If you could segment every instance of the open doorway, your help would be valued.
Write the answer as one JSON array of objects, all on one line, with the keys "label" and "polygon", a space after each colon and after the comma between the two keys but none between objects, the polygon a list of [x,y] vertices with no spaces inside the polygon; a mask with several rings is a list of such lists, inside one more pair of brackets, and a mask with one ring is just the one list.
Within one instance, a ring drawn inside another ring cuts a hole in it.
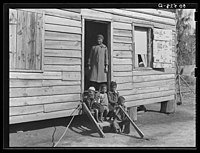
[{"label": "open doorway", "polygon": [[[89,88],[90,84],[89,77],[90,77],[90,73],[88,69],[88,60],[89,56],[92,46],[96,45],[97,43],[97,39],[96,39],[98,34],[102,34],[104,36],[104,40],[103,43],[107,46],[108,50],[108,58],[110,62],[110,32],[109,28],[110,28],[109,22],[104,22],[93,20],[85,20],[85,33],[84,40],[85,38],[84,51],[84,90],[86,90]],[[108,68],[107,79],[107,84],[109,90],[110,80],[110,65]]]}]

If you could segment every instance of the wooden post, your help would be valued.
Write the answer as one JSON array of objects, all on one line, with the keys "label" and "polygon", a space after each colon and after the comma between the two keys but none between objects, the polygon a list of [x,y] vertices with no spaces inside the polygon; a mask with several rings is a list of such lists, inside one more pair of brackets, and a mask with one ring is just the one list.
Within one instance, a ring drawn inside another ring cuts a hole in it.
[{"label": "wooden post", "polygon": [[175,110],[176,107],[175,100],[171,100],[169,101],[161,102],[161,107],[160,112],[165,113],[174,113],[176,109]]},{"label": "wooden post", "polygon": [[82,21],[82,38],[81,36],[82,42],[81,59],[82,60],[81,63],[81,91],[83,94],[85,86],[84,85],[84,78],[85,80],[84,76],[85,72],[83,71],[85,71],[84,67],[84,63],[85,57],[84,59],[85,53],[84,54],[85,42],[85,20],[83,17],[81,21]]},{"label": "wooden post", "polygon": [[114,23],[110,22],[109,21],[107,34],[108,40],[108,62],[109,60],[108,64],[108,68],[107,79],[107,83],[108,91],[110,91],[110,84],[113,79],[113,24]]},{"label": "wooden post", "polygon": [[136,121],[137,119],[137,107],[136,106],[128,108],[128,113],[130,117],[133,121]]}]

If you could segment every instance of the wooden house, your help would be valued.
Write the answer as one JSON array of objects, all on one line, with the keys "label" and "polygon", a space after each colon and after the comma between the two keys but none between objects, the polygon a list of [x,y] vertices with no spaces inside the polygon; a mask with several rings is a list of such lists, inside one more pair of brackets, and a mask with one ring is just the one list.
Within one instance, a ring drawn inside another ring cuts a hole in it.
[{"label": "wooden house", "polygon": [[[175,14],[166,10],[150,9],[97,9],[9,9],[9,66],[10,70],[9,75],[9,120],[11,124],[65,117],[70,115],[80,102],[81,94],[87,87],[88,78],[87,61],[91,46],[95,44],[95,39],[97,34],[103,34],[105,38],[104,41],[108,48],[109,63],[108,82],[108,86],[111,80],[118,82],[118,90],[120,94],[126,98],[126,102],[129,108],[132,112],[136,112],[137,106],[153,103],[162,103],[174,102],[175,98],[175,48],[176,44],[175,21]],[[74,113],[77,115],[78,111]]]}]

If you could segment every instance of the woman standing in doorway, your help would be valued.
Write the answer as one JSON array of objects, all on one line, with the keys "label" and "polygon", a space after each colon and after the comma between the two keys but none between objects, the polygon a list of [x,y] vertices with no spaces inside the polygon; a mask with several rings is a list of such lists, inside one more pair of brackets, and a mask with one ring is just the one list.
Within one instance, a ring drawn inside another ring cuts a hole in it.
[{"label": "woman standing in doorway", "polygon": [[103,43],[104,38],[103,35],[99,34],[98,36],[97,34],[97,45],[92,46],[90,53],[90,55],[88,61],[88,67],[90,71],[90,81],[91,85],[95,87],[98,91],[100,85],[107,82],[108,63],[108,51],[107,47]]}]

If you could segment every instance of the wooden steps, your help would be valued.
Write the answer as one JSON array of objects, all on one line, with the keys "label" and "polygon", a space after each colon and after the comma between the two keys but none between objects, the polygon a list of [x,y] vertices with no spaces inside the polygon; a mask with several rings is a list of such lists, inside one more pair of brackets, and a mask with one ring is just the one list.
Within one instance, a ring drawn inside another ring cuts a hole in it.
[{"label": "wooden steps", "polygon": [[111,121],[106,121],[97,123],[100,127],[108,127],[106,126],[110,127],[111,125]]}]

